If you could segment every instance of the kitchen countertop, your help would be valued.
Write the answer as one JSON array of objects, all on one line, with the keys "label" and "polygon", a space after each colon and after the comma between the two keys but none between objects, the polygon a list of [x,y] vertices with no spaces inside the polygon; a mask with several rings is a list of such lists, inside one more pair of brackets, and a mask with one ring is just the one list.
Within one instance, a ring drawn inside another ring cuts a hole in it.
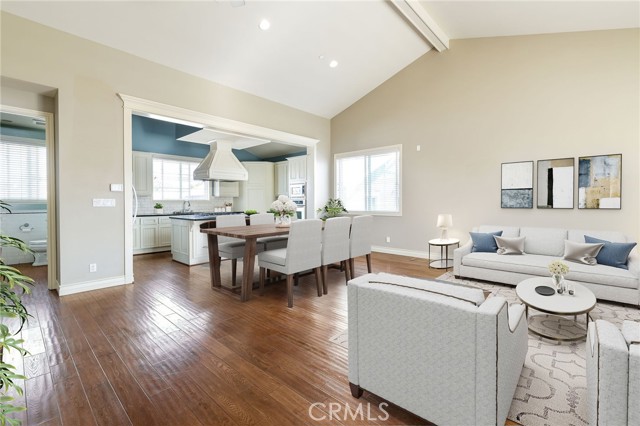
[{"label": "kitchen countertop", "polygon": [[169,215],[171,219],[185,220],[190,221],[201,221],[214,220],[218,216],[225,215],[238,214],[242,214],[245,212],[196,212],[192,214],[181,214],[177,215],[171,214]]}]

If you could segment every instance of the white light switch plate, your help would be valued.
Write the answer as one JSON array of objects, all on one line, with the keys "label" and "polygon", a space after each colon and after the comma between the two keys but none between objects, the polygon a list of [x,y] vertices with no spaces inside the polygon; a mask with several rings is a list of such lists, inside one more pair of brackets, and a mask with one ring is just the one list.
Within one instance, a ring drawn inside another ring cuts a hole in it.
[{"label": "white light switch plate", "polygon": [[115,207],[116,205],[116,200],[114,199],[93,199],[93,207]]},{"label": "white light switch plate", "polygon": [[123,190],[123,184],[110,184],[110,190],[113,192],[122,192]]}]

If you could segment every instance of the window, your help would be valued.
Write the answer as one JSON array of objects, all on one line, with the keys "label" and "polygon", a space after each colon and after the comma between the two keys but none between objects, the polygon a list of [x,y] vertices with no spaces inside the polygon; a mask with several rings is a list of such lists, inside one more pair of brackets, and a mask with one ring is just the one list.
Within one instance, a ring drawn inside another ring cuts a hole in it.
[{"label": "window", "polygon": [[2,136],[0,140],[0,199],[5,201],[40,202],[47,200],[47,157],[45,141],[32,139]]},{"label": "window", "polygon": [[401,214],[401,144],[374,149],[340,154],[336,154],[334,163],[335,173],[335,189],[336,197],[340,198],[349,212],[387,214]]},{"label": "window", "polygon": [[193,172],[199,164],[199,160],[172,159],[161,157],[153,157],[153,200],[209,200],[208,189],[209,187],[207,182],[193,179]]}]

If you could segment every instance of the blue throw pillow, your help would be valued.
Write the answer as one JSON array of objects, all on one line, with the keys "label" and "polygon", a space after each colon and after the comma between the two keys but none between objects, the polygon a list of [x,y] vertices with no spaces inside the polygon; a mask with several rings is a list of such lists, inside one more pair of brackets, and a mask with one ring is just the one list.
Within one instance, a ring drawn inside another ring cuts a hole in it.
[{"label": "blue throw pillow", "polygon": [[494,236],[502,236],[503,231],[496,231],[498,232],[484,233],[480,233],[470,232],[470,235],[473,242],[472,252],[491,252],[495,253],[498,249]]},{"label": "blue throw pillow", "polygon": [[585,235],[584,238],[586,243],[604,243],[604,245],[596,257],[596,263],[624,269],[628,269],[627,263],[629,254],[636,245],[638,243],[616,243],[603,240]]}]

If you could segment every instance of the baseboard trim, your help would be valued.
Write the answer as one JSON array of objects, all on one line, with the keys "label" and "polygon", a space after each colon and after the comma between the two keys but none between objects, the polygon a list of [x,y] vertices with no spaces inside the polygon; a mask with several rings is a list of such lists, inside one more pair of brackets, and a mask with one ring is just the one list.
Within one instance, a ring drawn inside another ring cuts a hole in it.
[{"label": "baseboard trim", "polygon": [[397,248],[378,246],[372,246],[372,251],[377,252],[402,256],[419,258],[424,259],[428,259],[429,257],[427,252],[425,251],[409,250]]},{"label": "baseboard trim", "polygon": [[66,285],[59,285],[58,290],[58,295],[63,296],[89,291],[107,288],[120,285],[131,284],[126,282],[125,276],[118,276],[109,278],[89,281]]}]

